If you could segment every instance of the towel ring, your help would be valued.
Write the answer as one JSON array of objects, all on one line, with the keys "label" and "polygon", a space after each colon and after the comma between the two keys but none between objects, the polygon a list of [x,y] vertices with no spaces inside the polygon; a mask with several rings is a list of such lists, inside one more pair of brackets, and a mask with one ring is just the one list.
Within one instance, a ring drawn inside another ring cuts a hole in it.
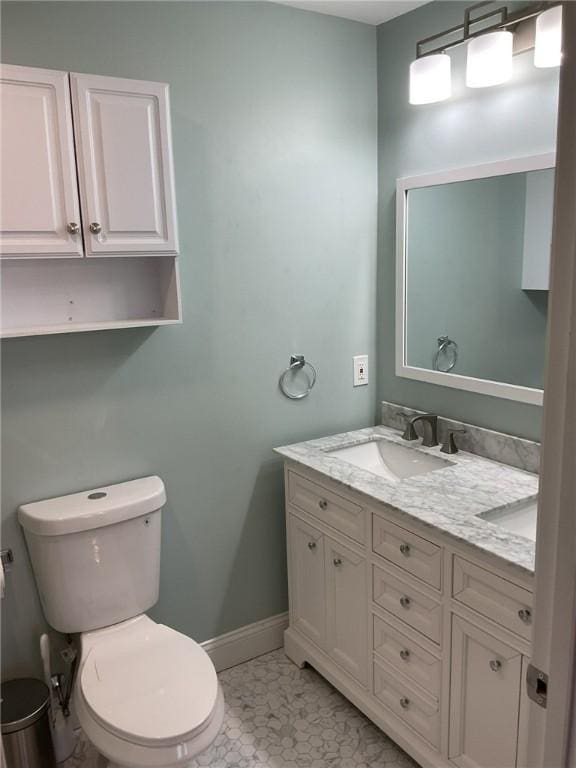
[{"label": "towel ring", "polygon": [[[458,357],[458,347],[457,343],[445,335],[437,338],[438,348],[434,356],[433,365],[434,370],[442,372],[450,372],[455,367]],[[440,356],[445,354],[449,356],[451,352],[451,360],[448,361],[446,367],[441,368],[439,365]]]},{"label": "towel ring", "polygon": [[[315,367],[310,362],[306,361],[304,355],[291,355],[289,367],[282,373],[279,379],[279,386],[282,392],[287,398],[295,400],[304,398],[309,395],[315,384],[317,376]],[[308,367],[310,371],[308,388],[302,392],[298,393],[291,392],[286,385],[286,377],[291,373],[296,370],[305,368]]]}]

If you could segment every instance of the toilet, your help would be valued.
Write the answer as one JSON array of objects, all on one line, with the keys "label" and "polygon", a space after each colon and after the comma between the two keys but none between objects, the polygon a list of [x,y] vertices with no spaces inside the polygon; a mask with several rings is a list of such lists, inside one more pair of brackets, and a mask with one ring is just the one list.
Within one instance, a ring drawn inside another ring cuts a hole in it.
[{"label": "toilet", "polygon": [[160,565],[161,511],[167,497],[162,479],[154,476],[24,505],[17,512],[24,531],[44,612],[48,623],[60,633],[80,633],[80,655],[74,687],[73,705],[81,727],[98,752],[111,767],[150,768],[185,766],[214,741],[223,723],[224,700],[212,662],[204,650],[191,638],[153,620],[145,614],[158,600]]}]

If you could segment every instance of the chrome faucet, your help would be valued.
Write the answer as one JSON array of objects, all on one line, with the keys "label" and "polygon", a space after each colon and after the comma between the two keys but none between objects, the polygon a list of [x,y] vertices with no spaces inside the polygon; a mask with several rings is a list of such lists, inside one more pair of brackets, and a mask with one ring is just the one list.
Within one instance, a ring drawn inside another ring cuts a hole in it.
[{"label": "chrome faucet", "polygon": [[408,419],[405,430],[402,436],[403,439],[409,441],[418,440],[418,435],[414,426],[417,421],[422,421],[423,425],[423,432],[422,445],[425,447],[433,447],[438,445],[437,436],[437,415],[431,414],[420,414]]}]

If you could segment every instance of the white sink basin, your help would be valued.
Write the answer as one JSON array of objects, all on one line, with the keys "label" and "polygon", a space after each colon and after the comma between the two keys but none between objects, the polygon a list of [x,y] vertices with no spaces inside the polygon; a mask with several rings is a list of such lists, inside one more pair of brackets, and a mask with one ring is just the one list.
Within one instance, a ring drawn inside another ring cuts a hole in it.
[{"label": "white sink basin", "polygon": [[398,481],[429,472],[454,466],[454,462],[422,452],[416,449],[403,446],[385,439],[374,439],[353,446],[327,451],[328,455],[336,456],[343,461],[378,475],[388,480]]},{"label": "white sink basin", "polygon": [[506,530],[534,541],[536,540],[537,513],[537,500],[534,499],[522,502],[506,509],[481,513],[477,516],[499,526]]}]

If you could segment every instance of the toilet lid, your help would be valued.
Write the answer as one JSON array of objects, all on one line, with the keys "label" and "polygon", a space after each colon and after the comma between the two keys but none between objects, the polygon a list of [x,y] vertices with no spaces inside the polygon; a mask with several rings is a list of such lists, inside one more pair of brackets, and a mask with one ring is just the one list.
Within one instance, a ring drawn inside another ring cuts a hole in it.
[{"label": "toilet lid", "polygon": [[190,638],[164,626],[148,622],[141,632],[120,632],[96,645],[90,650],[82,667],[80,682],[83,698],[94,716],[108,730],[132,742],[147,745],[167,745],[191,739],[209,724],[217,700],[218,684],[214,666],[205,651]]}]

